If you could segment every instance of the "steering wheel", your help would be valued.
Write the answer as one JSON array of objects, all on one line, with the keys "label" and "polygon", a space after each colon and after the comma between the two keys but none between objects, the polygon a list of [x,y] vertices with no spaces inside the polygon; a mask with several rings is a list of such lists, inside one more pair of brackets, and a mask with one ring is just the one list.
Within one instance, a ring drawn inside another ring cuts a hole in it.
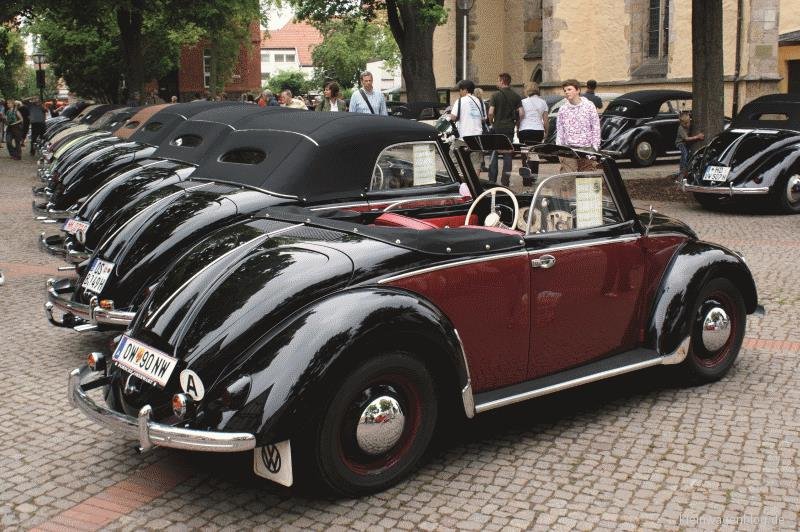
[{"label": "steering wheel", "polygon": [[504,225],[500,220],[500,216],[496,210],[496,194],[498,191],[503,193],[511,198],[513,206],[513,215],[511,223],[506,225],[508,228],[516,228],[519,217],[519,208],[517,200],[512,191],[503,187],[494,187],[483,192],[474,200],[467,213],[465,221],[465,225],[469,225],[469,222],[477,204],[489,195],[491,201],[490,212],[482,224],[488,227],[500,227]]}]

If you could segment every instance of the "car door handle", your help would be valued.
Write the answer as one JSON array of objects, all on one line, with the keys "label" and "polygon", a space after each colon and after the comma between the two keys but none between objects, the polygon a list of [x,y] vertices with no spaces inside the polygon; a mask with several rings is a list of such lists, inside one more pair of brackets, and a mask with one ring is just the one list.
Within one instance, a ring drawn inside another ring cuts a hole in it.
[{"label": "car door handle", "polygon": [[556,258],[551,255],[547,254],[540,257],[531,260],[531,264],[533,268],[537,268],[548,269],[554,266],[556,262]]}]

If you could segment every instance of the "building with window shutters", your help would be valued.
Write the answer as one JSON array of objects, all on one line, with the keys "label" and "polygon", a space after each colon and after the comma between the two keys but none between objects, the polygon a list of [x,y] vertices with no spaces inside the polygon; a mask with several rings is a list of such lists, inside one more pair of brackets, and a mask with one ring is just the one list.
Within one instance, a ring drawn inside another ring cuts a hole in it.
[{"label": "building with window shutters", "polygon": [[[609,0],[602,2],[590,0],[444,0],[450,15],[446,24],[438,28],[434,36],[434,70],[438,89],[452,90],[458,79],[468,78],[484,89],[494,90],[498,72],[506,71],[512,76],[512,85],[520,90],[525,81],[539,81],[543,93],[559,93],[563,79],[575,78],[582,82],[592,78],[598,81],[598,91],[623,93],[634,90],[668,88],[691,90],[692,74],[691,41],[691,0]],[[723,0],[723,40],[726,114],[732,111],[736,82],[738,107],[757,96],[778,91],[781,78],[788,76],[779,70],[779,19],[786,12],[800,31],[800,0]]]}]

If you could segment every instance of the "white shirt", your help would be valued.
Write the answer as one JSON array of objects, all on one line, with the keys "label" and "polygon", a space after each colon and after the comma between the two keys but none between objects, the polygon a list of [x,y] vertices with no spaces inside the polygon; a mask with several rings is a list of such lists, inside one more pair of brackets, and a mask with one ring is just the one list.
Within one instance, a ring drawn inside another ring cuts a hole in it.
[{"label": "white shirt", "polygon": [[473,135],[480,135],[482,132],[482,119],[485,117],[480,100],[473,95],[467,94],[458,100],[451,110],[451,114],[456,117],[456,126],[461,137]]},{"label": "white shirt", "polygon": [[544,130],[543,114],[548,112],[548,107],[545,101],[537,95],[533,95],[522,100],[522,104],[524,111],[524,117],[519,125],[519,130]]}]

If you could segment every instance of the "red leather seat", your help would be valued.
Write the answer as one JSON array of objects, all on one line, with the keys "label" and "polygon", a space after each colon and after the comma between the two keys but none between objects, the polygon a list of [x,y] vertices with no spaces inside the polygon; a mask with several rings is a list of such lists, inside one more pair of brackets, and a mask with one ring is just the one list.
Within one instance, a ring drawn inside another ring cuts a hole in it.
[{"label": "red leather seat", "polygon": [[401,227],[422,230],[436,229],[439,227],[426,221],[415,219],[404,215],[388,212],[382,214],[375,219],[374,225],[390,227]]}]

